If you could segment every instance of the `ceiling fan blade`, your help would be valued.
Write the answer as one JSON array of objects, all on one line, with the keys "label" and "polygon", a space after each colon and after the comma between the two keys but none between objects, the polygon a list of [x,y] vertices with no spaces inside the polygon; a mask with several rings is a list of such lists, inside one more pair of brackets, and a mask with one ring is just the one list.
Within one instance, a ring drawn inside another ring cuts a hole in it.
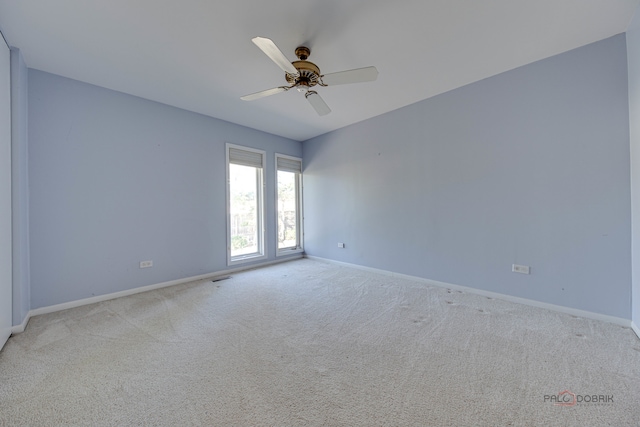
[{"label": "ceiling fan blade", "polygon": [[247,95],[241,97],[242,100],[246,101],[250,101],[272,95],[289,90],[292,87],[286,86],[278,87],[266,90],[251,94]]},{"label": "ceiling fan blade", "polygon": [[377,79],[378,73],[376,67],[372,66],[368,67],[326,74],[321,77],[322,83],[328,86],[373,81]]},{"label": "ceiling fan blade", "polygon": [[331,110],[322,98],[314,91],[308,91],[305,95],[306,98],[320,116],[328,115],[331,111]]},{"label": "ceiling fan blade", "polygon": [[267,38],[259,37],[252,38],[252,42],[262,50],[267,56],[279,66],[282,70],[291,75],[297,76],[299,75],[298,71],[287,58],[280,50],[273,41]]}]

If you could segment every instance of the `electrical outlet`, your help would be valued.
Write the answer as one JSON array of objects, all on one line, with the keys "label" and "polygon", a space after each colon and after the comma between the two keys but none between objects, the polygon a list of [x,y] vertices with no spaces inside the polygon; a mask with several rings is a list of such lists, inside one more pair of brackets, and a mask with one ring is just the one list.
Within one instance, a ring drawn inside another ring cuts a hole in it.
[{"label": "electrical outlet", "polygon": [[148,260],[146,261],[141,261],[139,265],[141,269],[144,268],[149,268],[153,266],[153,262],[152,260]]},{"label": "electrical outlet", "polygon": [[530,267],[528,266],[513,264],[512,267],[512,272],[524,274],[530,275]]},{"label": "electrical outlet", "polygon": [[345,248],[345,244],[340,242],[338,244],[338,248]]}]

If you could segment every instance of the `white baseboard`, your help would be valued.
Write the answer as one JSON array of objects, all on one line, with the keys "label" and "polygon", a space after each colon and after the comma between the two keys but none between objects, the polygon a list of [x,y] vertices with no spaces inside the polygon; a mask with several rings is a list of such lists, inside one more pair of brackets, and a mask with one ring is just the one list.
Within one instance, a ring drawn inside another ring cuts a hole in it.
[{"label": "white baseboard", "polygon": [[[364,266],[309,255],[305,255],[306,258],[321,261],[385,275],[393,277],[404,278],[409,280],[418,281],[430,285],[462,291],[483,296],[526,305],[541,308],[585,318],[607,322],[626,327],[634,327],[631,320],[608,315],[543,302],[479,289],[422,278]],[[640,336],[637,326],[633,330]]]},{"label": "white baseboard", "polygon": [[290,257],[228,269],[218,271],[196,276],[149,285],[112,293],[64,303],[33,309],[28,312],[21,324],[12,327],[12,334],[17,334],[24,331],[30,318],[34,316],[51,313],[77,307],[96,303],[118,298],[167,287],[195,281],[224,276],[234,273],[255,269],[271,265],[290,261],[302,258],[304,254],[298,254]]},{"label": "white baseboard", "polygon": [[13,326],[11,330],[12,335],[21,333],[22,332],[26,329],[28,323],[31,317],[31,311],[29,311],[26,315],[21,324]]},{"label": "white baseboard", "polygon": [[635,322],[631,321],[631,328],[635,333],[640,340],[640,329],[636,324]]},{"label": "white baseboard", "polygon": [[572,308],[504,294],[418,277],[339,261],[304,254],[300,254],[283,259],[278,259],[261,263],[214,272],[160,283],[108,294],[30,310],[20,324],[12,327],[11,334],[18,334],[25,330],[31,317],[50,313],[136,294],[175,285],[227,275],[241,271],[245,271],[299,259],[303,257],[311,259],[399,278],[417,281],[430,285],[462,291],[483,296],[569,314],[586,318],[603,321],[631,328],[640,340],[640,328],[633,322],[627,319]]}]

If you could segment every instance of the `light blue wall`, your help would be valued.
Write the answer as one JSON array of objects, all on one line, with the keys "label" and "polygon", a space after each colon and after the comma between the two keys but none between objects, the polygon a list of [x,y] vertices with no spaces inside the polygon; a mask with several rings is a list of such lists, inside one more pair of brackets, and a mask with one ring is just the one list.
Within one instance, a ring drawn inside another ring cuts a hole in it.
[{"label": "light blue wall", "polygon": [[640,17],[637,12],[627,32],[628,75],[629,97],[630,133],[631,151],[632,225],[632,268],[633,272],[632,291],[632,321],[640,327]]},{"label": "light blue wall", "polygon": [[[226,213],[225,142],[266,150],[268,159],[274,159],[275,152],[301,157],[301,143],[197,114],[31,69],[29,73],[29,152],[31,283],[31,309],[226,269]],[[266,177],[267,224],[274,224],[274,170],[268,166]],[[268,227],[267,243],[269,259],[275,259],[275,227]],[[139,269],[139,261],[153,260],[153,268]]]},{"label": "light blue wall", "polygon": [[[629,141],[626,46],[623,34],[492,77],[303,143],[305,194],[305,247],[307,254],[609,315],[630,319],[631,243]],[[531,265],[531,276],[511,273],[512,263]],[[346,249],[338,249],[337,242],[345,242]]]},{"label": "light blue wall", "polygon": [[[491,78],[314,139],[302,144],[236,125],[34,70],[29,70],[28,103],[29,155],[22,172],[28,167],[29,204],[19,207],[30,214],[30,226],[20,231],[30,237],[31,256],[21,260],[31,265],[20,283],[31,283],[31,305],[25,304],[30,287],[21,287],[20,315],[13,318],[17,324],[25,310],[226,269],[224,142],[265,149],[270,159],[275,152],[305,157],[305,245],[309,254],[630,319],[631,315],[631,229],[628,92],[633,116],[633,74],[627,90],[625,35],[621,35]],[[273,173],[270,168],[267,177],[267,222],[273,223]],[[509,272],[512,262],[532,266],[530,277]],[[269,258],[274,259],[275,234],[272,227],[267,238]],[[138,269],[140,260],[154,259],[153,269]],[[629,31],[629,70],[634,59]],[[339,241],[347,243],[345,249],[336,248]]]},{"label": "light blue wall", "polygon": [[22,55],[19,49],[11,48],[11,103],[12,125],[12,270],[13,274],[12,303],[13,325],[20,325],[27,315],[30,308],[30,275],[29,252],[29,225],[28,140],[28,72]]}]

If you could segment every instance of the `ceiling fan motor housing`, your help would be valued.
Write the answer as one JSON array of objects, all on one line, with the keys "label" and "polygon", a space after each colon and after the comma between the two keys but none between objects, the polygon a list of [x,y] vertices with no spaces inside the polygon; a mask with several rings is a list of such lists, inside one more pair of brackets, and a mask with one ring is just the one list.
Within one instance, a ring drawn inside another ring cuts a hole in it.
[{"label": "ceiling fan motor housing", "polygon": [[294,76],[287,73],[285,75],[287,82],[295,86],[310,87],[317,85],[321,74],[318,66],[311,62],[306,60],[310,53],[310,49],[301,45],[300,47],[296,48],[295,53],[300,60],[292,62],[292,65],[299,71],[299,76]]}]

